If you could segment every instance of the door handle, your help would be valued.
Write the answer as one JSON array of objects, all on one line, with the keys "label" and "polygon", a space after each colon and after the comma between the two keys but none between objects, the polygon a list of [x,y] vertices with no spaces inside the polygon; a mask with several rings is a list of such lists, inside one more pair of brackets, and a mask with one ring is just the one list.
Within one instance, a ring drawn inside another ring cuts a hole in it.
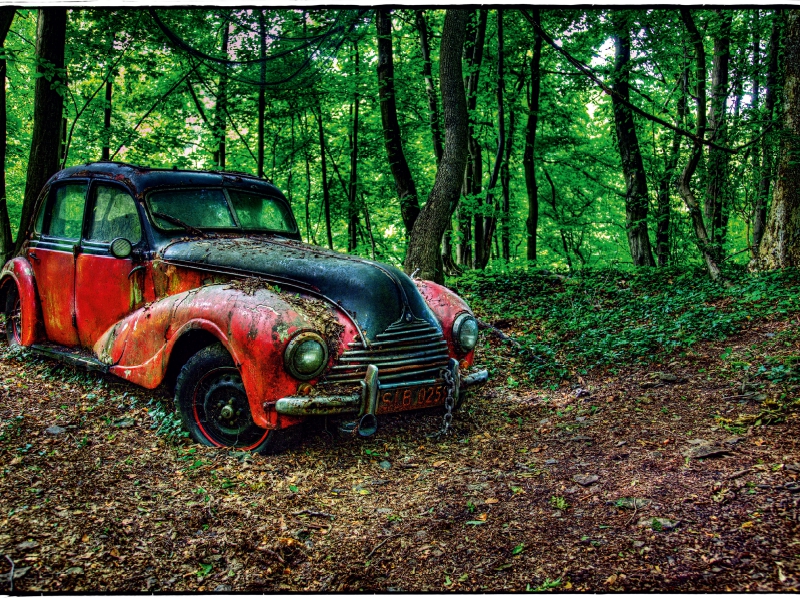
[{"label": "door handle", "polygon": [[128,278],[132,278],[130,277],[136,272],[140,270],[144,271],[146,266],[142,265],[138,265],[133,268],[128,274]]},{"label": "door handle", "polygon": [[29,258],[35,261],[39,262],[40,260],[36,254],[35,252],[31,251],[28,254]]}]

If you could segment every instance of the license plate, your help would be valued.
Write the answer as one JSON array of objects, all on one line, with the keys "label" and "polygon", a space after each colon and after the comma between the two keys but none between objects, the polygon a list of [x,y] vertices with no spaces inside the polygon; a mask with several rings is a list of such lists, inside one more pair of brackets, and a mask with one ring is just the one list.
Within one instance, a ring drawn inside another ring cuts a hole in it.
[{"label": "license plate", "polygon": [[435,406],[444,405],[447,395],[447,387],[443,385],[432,385],[430,386],[420,386],[387,390],[379,390],[379,398],[377,410],[378,414],[420,409]]}]

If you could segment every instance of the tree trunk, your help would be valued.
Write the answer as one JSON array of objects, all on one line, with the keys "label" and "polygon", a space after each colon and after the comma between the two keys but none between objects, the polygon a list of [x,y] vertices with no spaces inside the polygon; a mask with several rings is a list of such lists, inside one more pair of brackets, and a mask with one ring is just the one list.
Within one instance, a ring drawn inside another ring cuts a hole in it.
[{"label": "tree trunk", "polygon": [[[527,260],[533,262],[537,261],[537,238],[539,205],[538,194],[538,188],[535,171],[535,145],[538,122],[540,98],[541,74],[540,70],[542,41],[539,29],[535,27],[533,53],[530,69],[531,83],[528,101],[528,114],[526,127],[525,148],[523,156],[523,166],[525,178],[528,203],[528,214],[526,222],[526,252]],[[537,7],[531,10],[534,23],[540,25],[540,11]]]},{"label": "tree trunk", "polygon": [[647,182],[634,119],[630,109],[622,100],[629,103],[630,39],[629,27],[625,17],[626,13],[615,13],[615,33],[613,37],[615,46],[615,59],[613,81],[613,88],[616,94],[612,96],[612,106],[614,115],[616,135],[626,186],[626,227],[632,261],[635,266],[655,266],[650,244],[647,224],[648,202]]},{"label": "tree trunk", "polygon": [[[711,81],[711,98],[708,125],[710,139],[721,145],[727,145],[727,121],[726,117],[728,90],[730,47],[730,35],[732,23],[732,12],[727,10],[719,10],[719,34],[714,40],[713,61]],[[727,185],[729,158],[728,153],[713,147],[709,149],[707,169],[708,178],[705,202],[705,217],[710,229],[710,237],[715,257],[718,261],[722,259],[729,208],[727,198]]]},{"label": "tree trunk", "polygon": [[[13,247],[13,243],[7,206],[5,169],[6,159],[7,112],[6,105],[6,83],[7,67],[5,58],[0,57],[0,255],[0,259],[3,263],[10,258]],[[5,41],[16,12],[15,8],[2,7],[0,11],[0,46],[4,47]]]},{"label": "tree trunk", "polygon": [[323,124],[322,119],[322,110],[321,105],[318,105],[316,118],[318,126],[319,143],[320,149],[323,198],[323,205],[326,229],[327,242],[329,249],[333,250],[331,221],[330,198],[329,184],[327,172],[326,151],[326,144]]},{"label": "tree trunk", "polygon": [[[553,217],[556,222],[561,220],[558,214],[557,207],[557,198],[556,189],[553,181],[547,170],[544,170],[545,176],[551,190],[551,197],[550,202],[553,213]],[[562,246],[569,271],[572,270],[573,265],[572,264],[569,247],[565,230],[559,225],[559,230]]]},{"label": "tree trunk", "polygon": [[472,120],[477,104],[477,91],[483,54],[488,14],[488,9],[480,9],[472,67],[472,73],[470,77],[468,95],[468,113],[471,119],[469,133],[468,147],[472,172],[470,179],[472,186],[470,193],[473,197],[476,204],[475,208],[473,242],[473,268],[480,268],[482,261],[479,255],[482,248],[486,245],[484,227],[484,220],[482,215],[483,163],[482,146],[475,134],[475,124]]},{"label": "tree trunk", "polygon": [[[494,198],[494,189],[497,184],[503,161],[503,154],[505,146],[505,105],[503,96],[505,84],[504,77],[504,48],[503,9],[499,7],[496,11],[497,23],[497,70],[496,77],[497,81],[496,94],[498,113],[498,136],[496,153],[485,202],[486,209],[493,213],[485,217],[475,215],[476,230],[475,241],[475,268],[485,269],[489,261],[492,241],[496,225],[496,210]],[[482,228],[478,227],[478,221],[482,221]]]},{"label": "tree trunk", "polygon": [[800,9],[792,9],[787,11],[785,26],[783,66],[784,74],[783,90],[784,96],[784,112],[781,136],[782,140],[772,203],[764,235],[759,248],[759,265],[761,269],[794,268],[800,267]]},{"label": "tree trunk", "polygon": [[[219,80],[215,109],[215,136],[217,147],[215,154],[215,161],[219,169],[224,170],[226,165],[226,121],[227,99],[227,85],[228,81],[227,70],[227,65],[222,65],[223,71],[220,75]],[[226,57],[228,54],[230,23],[226,20],[223,26],[223,30],[221,50],[221,54]]]},{"label": "tree trunk", "polygon": [[[482,189],[482,166],[481,145],[475,137],[474,111],[477,103],[477,91],[483,54],[488,13],[488,9],[482,9],[478,12],[477,20],[474,24],[470,22],[464,54],[469,73],[465,81],[468,111],[468,144],[469,160],[466,169],[463,186],[463,195],[469,197],[478,199]],[[458,249],[458,263],[467,266],[473,266],[472,244],[473,240],[471,207],[465,206],[462,201],[457,220],[461,237]],[[482,220],[480,226],[482,231]]]},{"label": "tree trunk", "polygon": [[265,156],[265,117],[266,99],[265,94],[266,90],[265,86],[266,82],[266,54],[267,38],[266,21],[263,9],[258,9],[258,15],[260,46],[260,57],[261,61],[260,66],[259,80],[261,84],[258,91],[258,104],[257,108],[258,130],[257,169],[259,177],[263,178],[265,174],[264,166]]},{"label": "tree trunk", "polygon": [[441,135],[440,118],[438,106],[437,95],[432,75],[432,70],[429,41],[430,37],[429,28],[425,16],[425,10],[416,10],[416,25],[419,33],[420,45],[423,61],[423,77],[425,82],[428,104],[430,125],[434,152],[437,166],[440,164],[443,152]]},{"label": "tree trunk", "polygon": [[[36,79],[34,95],[33,124],[30,153],[28,162],[25,191],[15,253],[21,250],[21,241],[25,239],[37,198],[47,181],[59,168],[59,145],[53,142],[61,138],[63,103],[62,93],[66,82],[61,79],[64,67],[64,59],[67,12],[65,8],[43,8],[38,11],[37,35],[36,40],[37,72],[43,75]],[[55,70],[55,74],[50,78],[43,76],[48,70],[45,65]]]},{"label": "tree trunk", "polygon": [[[759,246],[763,237],[766,223],[768,201],[773,164],[772,141],[771,136],[765,136],[762,141],[761,175],[757,191],[756,202],[753,220],[753,239],[752,244],[754,257],[759,255]],[[766,84],[766,92],[764,112],[765,128],[772,125],[774,117],[774,109],[778,92],[778,56],[780,49],[780,39],[781,9],[777,9],[774,14],[768,50]],[[754,156],[758,156],[758,152],[754,152]]]},{"label": "tree trunk", "polygon": [[[670,200],[670,189],[674,182],[677,165],[680,153],[681,136],[678,132],[674,132],[669,153],[665,159],[665,168],[659,182],[657,206],[656,243],[656,253],[658,266],[663,267],[668,265],[670,250],[669,245],[670,217],[671,213]],[[687,65],[680,76],[680,93],[677,104],[676,127],[681,127],[686,117],[687,105],[688,80],[689,74]]]},{"label": "tree trunk", "polygon": [[510,162],[513,144],[515,129],[516,114],[513,105],[510,108],[508,134],[505,141],[505,154],[501,171],[502,206],[501,219],[501,239],[502,257],[504,261],[510,262]]},{"label": "tree trunk", "polygon": [[412,231],[420,210],[416,187],[402,147],[401,131],[398,120],[394,84],[394,76],[391,11],[385,8],[380,8],[375,11],[376,18],[378,57],[377,74],[381,116],[387,156],[400,201],[401,214],[407,233]]},{"label": "tree trunk", "polygon": [[441,240],[451,214],[451,207],[460,193],[467,159],[467,110],[462,72],[461,56],[469,12],[462,9],[447,9],[442,34],[439,68],[445,128],[445,144],[443,157],[437,172],[435,182],[415,228],[411,234],[404,267],[407,274],[419,270],[419,278],[445,283],[440,251]]},{"label": "tree trunk", "polygon": [[713,280],[718,280],[720,276],[720,270],[713,252],[707,232],[701,208],[691,187],[691,179],[702,157],[703,145],[699,140],[703,140],[705,136],[706,124],[706,86],[705,51],[702,39],[689,9],[682,7],[680,13],[695,52],[696,101],[697,105],[696,122],[696,136],[689,159],[677,183],[678,190],[683,198],[691,217],[697,244],[706,264],[709,275]]},{"label": "tree trunk", "polygon": [[358,91],[359,69],[359,53],[358,42],[354,41],[355,85],[353,98],[352,119],[352,133],[350,139],[350,166],[348,190],[348,252],[354,252],[357,246],[357,230],[359,223],[359,216],[357,194],[358,137],[359,121],[359,104],[360,100]]}]

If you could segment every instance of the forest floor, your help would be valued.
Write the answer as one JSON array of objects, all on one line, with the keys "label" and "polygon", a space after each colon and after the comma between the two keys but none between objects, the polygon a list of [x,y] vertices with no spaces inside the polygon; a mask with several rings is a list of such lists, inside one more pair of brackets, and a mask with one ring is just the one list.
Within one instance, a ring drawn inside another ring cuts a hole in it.
[{"label": "forest floor", "polygon": [[[281,455],[260,456],[200,447],[175,434],[169,399],[108,377],[87,374],[7,350],[0,358],[0,569],[0,591],[7,592],[13,563],[15,592],[258,591],[797,591],[800,586],[800,453],[797,406],[800,311],[790,310],[746,320],[723,337],[617,364],[575,369],[561,380],[528,378],[530,361],[495,337],[487,336],[477,363],[491,365],[493,383],[469,397],[446,438],[428,438],[440,427],[440,414],[429,412],[385,417],[372,439],[344,438],[326,432],[324,421],[304,426],[303,436]],[[515,317],[502,322],[504,330],[519,334],[530,324]],[[725,312],[732,292],[708,303]]]}]

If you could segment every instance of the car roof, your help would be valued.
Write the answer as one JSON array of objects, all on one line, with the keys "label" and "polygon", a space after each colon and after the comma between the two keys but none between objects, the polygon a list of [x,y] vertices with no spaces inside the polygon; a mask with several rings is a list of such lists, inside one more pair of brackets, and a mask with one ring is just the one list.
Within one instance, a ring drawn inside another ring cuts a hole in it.
[{"label": "car roof", "polygon": [[228,171],[213,171],[155,168],[118,162],[101,161],[70,167],[58,172],[50,181],[56,181],[68,178],[84,177],[113,180],[122,183],[137,196],[141,197],[149,190],[162,187],[204,186],[219,186],[224,184],[251,189],[283,198],[281,191],[269,181],[245,173]]}]

